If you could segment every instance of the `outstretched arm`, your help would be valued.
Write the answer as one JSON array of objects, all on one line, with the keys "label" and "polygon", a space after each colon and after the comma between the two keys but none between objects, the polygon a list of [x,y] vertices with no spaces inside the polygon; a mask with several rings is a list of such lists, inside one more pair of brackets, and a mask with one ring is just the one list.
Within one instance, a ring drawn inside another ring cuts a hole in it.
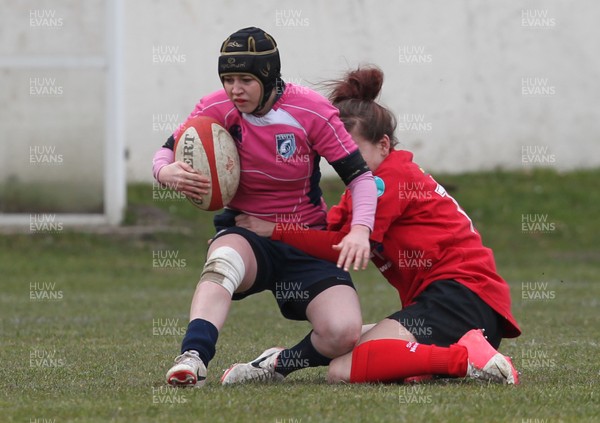
[{"label": "outstretched arm", "polygon": [[250,215],[241,214],[236,217],[236,225],[245,228],[254,232],[261,236],[269,237],[273,240],[282,241],[318,258],[337,263],[341,267],[343,263],[338,262],[340,254],[339,248],[335,248],[344,238],[347,234],[343,232],[306,229],[285,229],[282,225],[278,225],[273,222],[269,222]]},{"label": "outstretched arm", "polygon": [[345,271],[353,264],[354,270],[365,269],[369,261],[370,249],[369,237],[374,225],[374,219],[377,201],[377,191],[372,173],[367,166],[360,152],[357,150],[342,159],[331,163],[349,189],[353,198],[351,230],[337,246],[340,251],[338,262],[338,267],[343,267]]},{"label": "outstretched arm", "polygon": [[270,239],[282,241],[318,258],[337,263],[338,267],[342,267],[343,263],[339,263],[340,249],[333,248],[340,243],[347,234],[342,232],[321,230],[307,230],[285,231],[278,226],[276,226]]}]

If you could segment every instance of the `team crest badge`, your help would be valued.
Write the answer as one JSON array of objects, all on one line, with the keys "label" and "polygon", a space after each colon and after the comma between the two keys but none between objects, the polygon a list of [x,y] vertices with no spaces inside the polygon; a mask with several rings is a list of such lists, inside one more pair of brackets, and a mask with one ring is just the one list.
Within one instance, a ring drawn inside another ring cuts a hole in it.
[{"label": "team crest badge", "polygon": [[284,134],[276,134],[277,150],[277,154],[284,159],[289,159],[293,155],[296,150],[296,144],[295,135],[292,133],[288,133]]}]

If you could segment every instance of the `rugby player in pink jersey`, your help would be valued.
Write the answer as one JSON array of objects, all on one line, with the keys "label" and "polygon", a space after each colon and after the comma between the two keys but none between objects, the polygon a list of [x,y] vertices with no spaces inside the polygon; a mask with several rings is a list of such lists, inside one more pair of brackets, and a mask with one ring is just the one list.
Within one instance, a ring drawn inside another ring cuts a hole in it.
[{"label": "rugby player in pink jersey", "polygon": [[[339,117],[338,112],[324,97],[308,88],[285,82],[281,79],[279,53],[275,40],[259,28],[250,27],[237,31],[223,42],[217,68],[224,89],[203,97],[187,119],[202,115],[214,118],[231,133],[237,144],[241,168],[240,184],[235,196],[223,212],[215,217],[216,234],[209,246],[206,263],[192,299],[189,324],[174,366],[166,374],[167,383],[176,386],[201,386],[205,381],[210,360],[214,357],[218,334],[226,319],[232,301],[266,290],[272,291],[285,318],[311,321],[313,330],[295,346],[278,353],[296,358],[287,362],[281,361],[273,378],[280,378],[300,368],[328,365],[331,359],[350,352],[360,336],[362,321],[357,295],[347,269],[365,269],[369,258],[369,234],[373,227],[376,199],[376,189],[372,174]],[[354,195],[353,220],[349,231],[338,244],[340,254],[336,264],[313,257],[287,244],[264,237],[236,225],[241,216],[256,216],[271,222],[293,221],[295,225],[315,229],[325,229],[327,208],[321,196],[319,163],[321,156],[330,163]],[[208,179],[182,162],[174,162],[173,146],[182,129],[181,125],[154,156],[153,171],[156,181],[175,187],[188,196],[198,199],[207,194]]]},{"label": "rugby player in pink jersey", "polygon": [[[395,149],[395,121],[391,112],[374,101],[380,91],[383,81],[383,72],[376,68],[364,68],[349,73],[344,80],[334,81],[331,99],[340,111],[340,116],[374,174],[378,190],[378,198],[375,225],[370,237],[372,245],[372,260],[389,283],[397,289],[403,308],[374,325],[365,325],[359,342],[352,352],[335,359],[329,364],[328,381],[350,383],[413,381],[434,376],[468,377],[509,384],[518,384],[518,374],[510,359],[497,351],[502,338],[518,337],[521,332],[512,314],[509,287],[496,270],[492,251],[484,246],[469,217],[443,187],[414,163],[412,153]],[[352,193],[346,190],[340,203],[329,210],[327,231],[300,230],[261,220],[254,216],[241,216],[237,224],[275,240],[281,240],[318,257],[335,262],[338,258],[338,250],[334,248],[350,229],[354,210]],[[285,351],[273,347],[264,353],[271,354],[267,360],[232,365],[221,378],[224,385],[262,378],[274,380],[278,377],[263,375],[276,373],[278,362],[286,360]]]}]

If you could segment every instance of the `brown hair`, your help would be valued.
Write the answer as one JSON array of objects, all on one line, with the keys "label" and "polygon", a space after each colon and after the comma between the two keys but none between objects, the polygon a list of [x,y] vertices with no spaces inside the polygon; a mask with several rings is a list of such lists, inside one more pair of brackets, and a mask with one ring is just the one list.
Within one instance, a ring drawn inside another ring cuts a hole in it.
[{"label": "brown hair", "polygon": [[398,142],[394,134],[396,127],[396,120],[393,114],[386,108],[382,106],[375,101],[381,90],[384,78],[383,71],[377,67],[371,65],[347,72],[343,79],[332,81],[326,84],[330,88],[329,98],[335,107],[339,109],[341,119],[345,126],[347,131],[357,130],[360,135],[373,144],[377,144],[384,135],[388,135],[392,149]]}]

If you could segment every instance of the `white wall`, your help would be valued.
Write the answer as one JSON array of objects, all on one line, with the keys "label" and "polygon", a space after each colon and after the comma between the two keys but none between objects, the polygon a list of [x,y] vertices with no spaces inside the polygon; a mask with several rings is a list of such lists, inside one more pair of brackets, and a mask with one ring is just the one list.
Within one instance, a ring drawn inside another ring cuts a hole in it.
[{"label": "white wall", "polygon": [[[252,25],[262,27],[274,36],[280,47],[284,79],[309,85],[333,77],[361,63],[375,63],[385,70],[386,78],[381,99],[400,118],[398,135],[403,147],[415,151],[415,160],[430,170],[454,172],[496,168],[518,168],[531,165],[523,163],[523,148],[530,160],[545,162],[562,170],[600,165],[600,59],[599,2],[570,0],[485,2],[475,0],[453,1],[357,0],[315,1],[182,1],[175,7],[168,1],[147,2],[140,0],[127,2],[126,76],[127,140],[130,151],[128,174],[133,180],[148,180],[151,155],[170,132],[153,130],[152,118],[182,120],[202,95],[220,87],[216,67],[219,47],[225,37],[239,28]],[[177,50],[186,63],[168,64],[153,62],[152,46],[162,47],[163,60],[169,60],[166,49]],[[522,95],[529,92],[549,95]]]},{"label": "white wall", "polygon": [[[600,34],[599,28],[600,3],[590,0],[510,0],[490,2],[479,0],[446,1],[370,0],[295,1],[267,0],[256,2],[237,0],[125,0],[124,88],[126,144],[128,151],[127,174],[130,181],[151,181],[151,156],[202,95],[221,87],[216,71],[219,46],[226,36],[244,26],[259,26],[271,33],[280,45],[284,80],[308,85],[331,78],[361,63],[377,63],[387,75],[381,99],[400,119],[399,137],[404,148],[412,150],[418,163],[431,172],[454,172],[497,168],[519,169],[531,165],[523,163],[523,150],[538,152],[528,156],[560,169],[600,166]],[[51,54],[100,54],[103,50],[103,16],[93,8],[103,11],[102,1],[1,1],[0,54],[6,57],[29,52]],[[73,150],[85,156],[95,152],[90,143],[82,150],[80,133],[95,134],[103,132],[103,123],[93,119],[97,110],[103,113],[102,85],[89,78],[86,102],[77,102],[69,95],[40,99],[55,112],[36,114],[34,123],[40,127],[62,128],[43,142],[57,145],[67,157]],[[0,180],[7,178],[7,167],[25,177],[32,169],[21,170],[14,163],[10,145],[20,145],[27,155],[32,125],[27,103],[31,101],[26,76],[0,69],[1,127],[4,131],[0,156]],[[53,9],[64,19],[65,27],[40,32],[27,24],[30,9]],[[58,76],[69,93],[83,91],[80,82],[48,69],[42,76]],[[550,95],[523,95],[523,90],[544,91]],[[403,130],[408,124],[420,121],[420,130]],[[533,86],[523,86],[523,80],[532,82]],[[99,97],[96,107],[90,96]]]},{"label": "white wall", "polygon": [[[46,208],[60,212],[103,212],[103,162],[105,131],[104,115],[106,103],[105,6],[102,0],[90,0],[18,1],[0,0],[0,212],[21,212],[30,207],[35,211]],[[64,67],[65,58],[70,58],[68,68]]]}]

